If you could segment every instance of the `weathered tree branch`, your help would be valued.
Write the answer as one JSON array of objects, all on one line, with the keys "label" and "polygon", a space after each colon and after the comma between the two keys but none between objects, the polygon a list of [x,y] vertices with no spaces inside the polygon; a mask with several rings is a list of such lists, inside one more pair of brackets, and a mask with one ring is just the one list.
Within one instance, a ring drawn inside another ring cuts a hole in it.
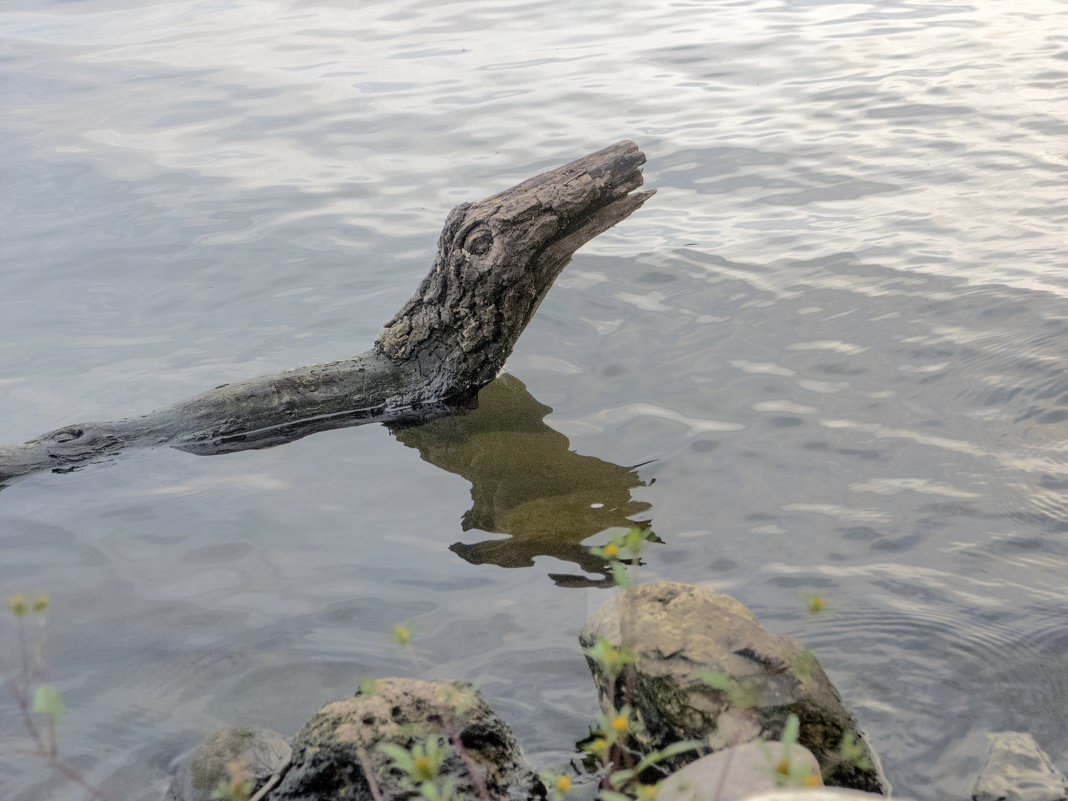
[{"label": "weathered tree branch", "polygon": [[203,455],[277,445],[321,430],[370,422],[416,419],[467,403],[474,392],[497,374],[547,292],[577,249],[639,208],[653,191],[639,192],[645,158],[633,142],[620,142],[476,203],[464,203],[450,212],[439,240],[435,264],[412,297],[388,323],[371,350],[350,359],[295,369],[219,387],[141,417],[112,422],[69,425],[20,444],[0,447],[0,486],[16,477],[43,470],[63,472],[128,448],[167,445]]}]

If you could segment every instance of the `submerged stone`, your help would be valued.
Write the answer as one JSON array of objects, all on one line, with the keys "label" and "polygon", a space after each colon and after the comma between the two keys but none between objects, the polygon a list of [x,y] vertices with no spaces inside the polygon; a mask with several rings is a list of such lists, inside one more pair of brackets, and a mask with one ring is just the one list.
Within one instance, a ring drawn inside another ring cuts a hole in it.
[{"label": "submerged stone", "polygon": [[[817,757],[827,784],[880,793],[883,787],[872,755],[852,716],[813,655],[797,641],[765,630],[744,605],[732,598],[701,587],[671,582],[654,582],[623,590],[591,615],[580,634],[581,645],[590,650],[602,639],[615,646],[629,648],[635,659],[613,676],[598,659],[587,657],[597,685],[601,709],[607,714],[630,703],[643,729],[634,734],[633,744],[647,754],[683,740],[701,740],[717,750],[753,741],[781,739],[787,718],[794,713],[800,722],[798,741]],[[689,760],[685,755],[666,762],[675,769]]]},{"label": "submerged stone", "polygon": [[290,758],[290,747],[282,735],[270,730],[258,728],[224,728],[207,736],[194,751],[179,760],[177,770],[165,796],[165,801],[209,801],[221,783],[228,784],[234,781],[247,781],[252,795],[275,774],[282,771]]},{"label": "submerged stone", "polygon": [[989,755],[973,790],[972,797],[975,801],[1064,801],[1068,796],[1068,781],[1053,765],[1050,759],[1030,734],[1018,732],[999,732],[991,735],[991,743]]}]

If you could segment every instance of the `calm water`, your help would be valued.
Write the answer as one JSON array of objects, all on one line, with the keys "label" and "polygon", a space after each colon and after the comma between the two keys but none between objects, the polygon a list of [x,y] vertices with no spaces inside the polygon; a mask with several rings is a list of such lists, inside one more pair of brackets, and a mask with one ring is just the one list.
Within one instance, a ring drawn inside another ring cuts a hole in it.
[{"label": "calm water", "polygon": [[[815,651],[870,735],[897,791],[921,799],[966,798],[992,730],[1028,730],[1068,770],[1068,236],[1068,8],[1062,2],[636,2],[363,2],[359,11],[321,2],[28,2],[1,10],[0,442],[15,442],[70,422],[137,415],[220,383],[361,352],[424,275],[447,210],[625,137],[644,147],[653,202],[581,251],[550,294],[477,414],[402,432],[371,425],[319,434],[281,448],[213,457],[147,450],[67,475],[35,475],[0,491],[0,594],[49,592],[53,675],[71,708],[62,726],[62,752],[116,799],[157,798],[170,760],[220,723],[267,725],[289,735],[322,703],[351,693],[363,676],[399,674],[474,679],[514,727],[536,763],[555,764],[585,732],[596,702],[573,633],[607,592],[579,544],[627,518],[651,520],[663,543],[650,550],[643,576],[704,583],[740,598],[771,628],[800,637]],[[0,697],[0,794],[7,801],[82,797],[25,754],[15,706]],[[412,619],[420,666],[386,642],[390,626]],[[801,596],[823,592],[833,612],[806,617]],[[10,657],[14,631],[4,623],[0,645]]]}]

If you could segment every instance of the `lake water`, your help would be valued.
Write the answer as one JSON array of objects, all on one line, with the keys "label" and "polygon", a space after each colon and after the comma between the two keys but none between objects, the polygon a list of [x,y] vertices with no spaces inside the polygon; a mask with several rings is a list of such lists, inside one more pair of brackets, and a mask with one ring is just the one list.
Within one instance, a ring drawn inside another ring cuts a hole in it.
[{"label": "lake water", "polygon": [[[0,594],[48,592],[52,674],[70,709],[61,726],[61,753],[115,799],[158,798],[170,760],[220,724],[263,725],[290,735],[323,703],[350,694],[364,676],[458,677],[478,682],[540,766],[564,762],[592,719],[596,701],[574,632],[609,593],[583,548],[626,519],[649,520],[663,542],[650,547],[640,576],[703,583],[744,601],[770,629],[799,637],[815,652],[868,733],[897,792],[920,799],[966,798],[993,730],[1027,730],[1068,771],[1068,69],[1068,6],[1052,0],[958,3],[679,0],[559,2],[287,2],[23,2],[0,10],[0,220],[0,443],[17,442],[67,423],[138,415],[225,382],[362,352],[425,274],[448,209],[627,137],[647,152],[646,183],[659,193],[633,217],[582,249],[550,293],[478,413],[400,432],[371,425],[317,434],[280,448],[211,457],[153,449],[63,475],[32,475],[0,491]],[[84,797],[31,757],[12,698],[0,695],[0,797],[12,801]],[[393,623],[412,620],[418,666],[387,639]],[[801,598],[821,592],[831,611],[810,617]],[[0,626],[0,649],[10,658],[16,637],[10,620]]]}]

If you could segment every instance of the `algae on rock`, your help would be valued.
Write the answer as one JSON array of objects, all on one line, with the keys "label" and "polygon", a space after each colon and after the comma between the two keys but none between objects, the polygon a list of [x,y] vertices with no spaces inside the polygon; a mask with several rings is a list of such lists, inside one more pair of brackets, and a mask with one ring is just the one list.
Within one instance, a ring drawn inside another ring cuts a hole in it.
[{"label": "algae on rock", "polygon": [[[419,793],[379,746],[387,742],[408,750],[432,737],[461,743],[463,755],[451,746],[440,773],[453,780],[456,799],[478,799],[482,787],[494,798],[521,799],[544,797],[544,788],[522,754],[512,732],[468,683],[393,678],[377,680],[351,698],[327,704],[305,724],[294,740],[291,766],[281,783],[269,796],[270,801],[372,801],[373,796],[366,772],[371,772],[383,798],[406,798]],[[473,767],[480,775],[471,776]]]},{"label": "algae on rock", "polygon": [[[600,640],[629,648],[635,659],[613,678],[596,659],[587,657],[598,691],[600,705],[606,714],[628,702],[643,725],[633,743],[646,754],[682,740],[705,740],[714,751],[751,741],[780,739],[787,718],[794,713],[800,721],[799,742],[815,754],[828,784],[882,793],[882,784],[871,752],[837,692],[814,657],[797,641],[765,630],[746,607],[732,598],[695,585],[656,581],[621,591],[590,616],[578,639],[589,650]],[[673,768],[690,760],[676,756]]]}]

